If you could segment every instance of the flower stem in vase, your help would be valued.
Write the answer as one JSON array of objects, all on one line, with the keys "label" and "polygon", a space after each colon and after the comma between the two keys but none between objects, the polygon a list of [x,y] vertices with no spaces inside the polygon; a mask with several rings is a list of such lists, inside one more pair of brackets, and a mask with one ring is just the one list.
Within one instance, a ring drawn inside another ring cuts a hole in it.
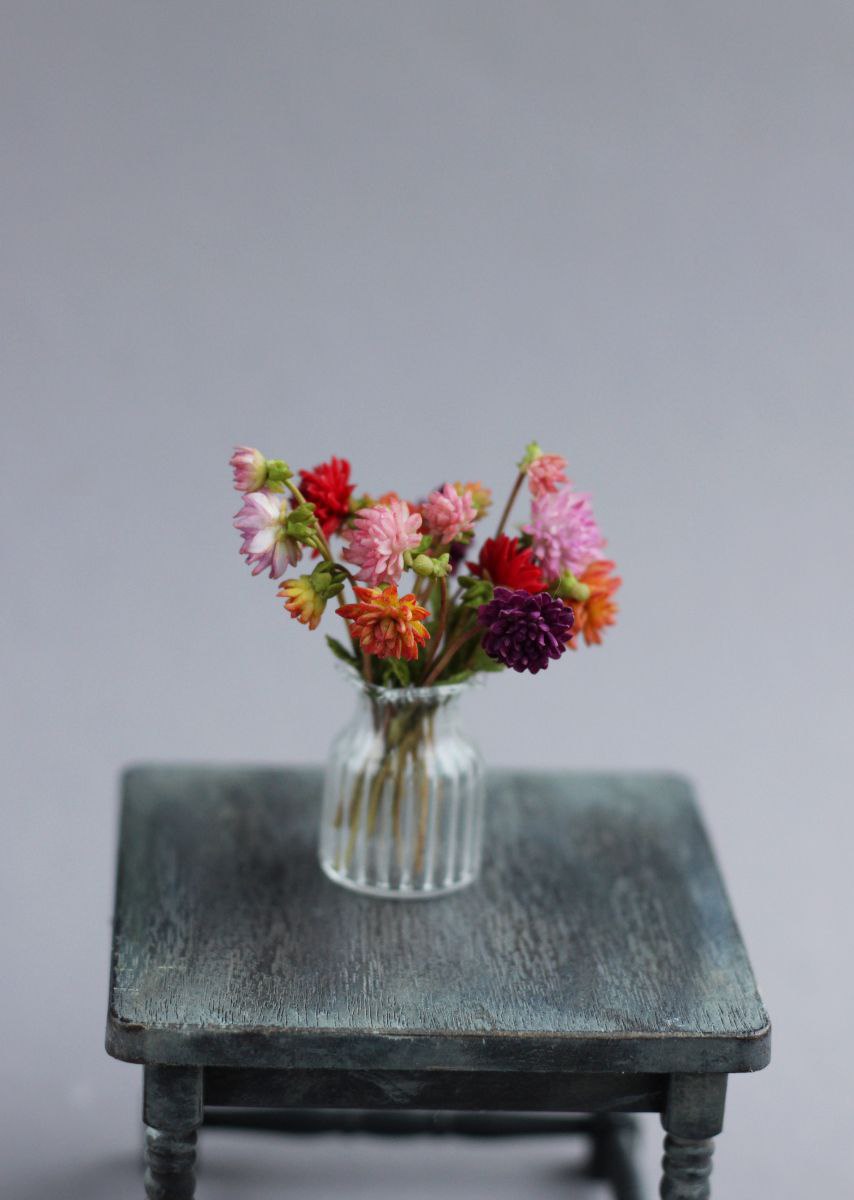
[{"label": "flower stem in vase", "polygon": [[395,848],[395,857],[398,869],[402,869],[402,827],[401,818],[406,772],[407,758],[412,751],[411,737],[407,737],[397,746],[397,759],[392,800],[392,831]]},{"label": "flower stem in vase", "polygon": [[356,777],[350,802],[348,819],[349,833],[348,841],[345,853],[345,864],[350,863],[358,833],[358,827],[365,781],[365,769],[362,769]]},{"label": "flower stem in vase", "polygon": [[417,782],[419,802],[418,825],[413,864],[413,874],[417,879],[423,871],[429,807],[429,781],[424,761],[423,748],[419,746],[415,753],[415,770]]},{"label": "flower stem in vase", "polygon": [[370,788],[366,827],[366,832],[369,837],[375,836],[380,805],[386,782],[391,772],[391,761],[392,749],[388,749],[385,754],[373,778]]}]

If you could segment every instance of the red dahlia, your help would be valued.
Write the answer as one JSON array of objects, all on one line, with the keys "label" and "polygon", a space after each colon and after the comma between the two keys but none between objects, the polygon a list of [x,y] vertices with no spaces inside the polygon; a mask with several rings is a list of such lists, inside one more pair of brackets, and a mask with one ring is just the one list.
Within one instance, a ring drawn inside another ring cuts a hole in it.
[{"label": "red dahlia", "polygon": [[350,483],[350,465],[348,461],[333,456],[329,462],[319,464],[312,469],[302,471],[300,477],[300,489],[306,500],[315,505],[315,514],[326,537],[336,532],[349,514],[350,497],[354,490],[354,485]]},{"label": "red dahlia", "polygon": [[523,590],[533,594],[545,591],[547,584],[540,568],[534,561],[530,547],[520,547],[518,538],[511,538],[503,534],[498,537],[488,539],[481,549],[477,563],[469,562],[468,566],[474,575],[487,578],[497,587],[503,587],[513,590]]}]

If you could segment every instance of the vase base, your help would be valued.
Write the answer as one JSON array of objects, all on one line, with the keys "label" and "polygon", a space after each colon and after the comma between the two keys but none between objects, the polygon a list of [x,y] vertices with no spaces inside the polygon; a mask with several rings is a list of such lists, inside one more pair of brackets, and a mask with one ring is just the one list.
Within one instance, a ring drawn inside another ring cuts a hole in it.
[{"label": "vase base", "polygon": [[374,898],[405,901],[437,899],[460,891],[474,883],[478,876],[475,872],[451,883],[438,885],[405,885],[395,886],[388,884],[362,882],[336,871],[333,865],[321,860],[320,865],[325,875],[336,884],[356,893]]}]

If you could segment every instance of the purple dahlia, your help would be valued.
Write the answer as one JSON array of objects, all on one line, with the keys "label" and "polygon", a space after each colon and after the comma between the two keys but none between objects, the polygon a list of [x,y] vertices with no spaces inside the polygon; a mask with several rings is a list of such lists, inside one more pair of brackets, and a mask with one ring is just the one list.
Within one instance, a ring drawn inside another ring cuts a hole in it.
[{"label": "purple dahlia", "polygon": [[571,608],[547,592],[532,594],[525,590],[513,590],[498,586],[492,600],[478,609],[478,620],[486,629],[483,639],[483,649],[490,657],[519,672],[526,670],[535,673],[548,667],[550,659],[557,659],[565,652],[572,630],[574,616]]}]

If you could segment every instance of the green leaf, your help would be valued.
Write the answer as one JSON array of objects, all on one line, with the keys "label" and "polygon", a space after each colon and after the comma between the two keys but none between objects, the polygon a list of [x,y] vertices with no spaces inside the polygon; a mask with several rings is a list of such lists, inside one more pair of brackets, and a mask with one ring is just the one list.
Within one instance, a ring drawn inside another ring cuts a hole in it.
[{"label": "green leaf", "polygon": [[468,575],[459,577],[458,582],[462,592],[460,603],[466,607],[477,608],[492,600],[494,595],[494,587],[490,580]]},{"label": "green leaf", "polygon": [[331,636],[327,635],[325,640],[334,656],[340,660],[345,662],[354,667],[358,665],[358,661],[355,654],[347,650],[343,644]]},{"label": "green leaf", "polygon": [[491,658],[484,650],[481,644],[476,650],[471,660],[471,670],[496,673],[505,670],[504,665]]},{"label": "green leaf", "polygon": [[474,669],[465,669],[445,678],[441,678],[436,681],[437,685],[448,685],[461,683],[471,678],[474,673]]},{"label": "green leaf", "polygon": [[383,675],[384,683],[388,686],[396,682],[401,686],[405,687],[409,685],[411,681],[411,676],[408,662],[400,659],[388,658],[384,664]]}]

